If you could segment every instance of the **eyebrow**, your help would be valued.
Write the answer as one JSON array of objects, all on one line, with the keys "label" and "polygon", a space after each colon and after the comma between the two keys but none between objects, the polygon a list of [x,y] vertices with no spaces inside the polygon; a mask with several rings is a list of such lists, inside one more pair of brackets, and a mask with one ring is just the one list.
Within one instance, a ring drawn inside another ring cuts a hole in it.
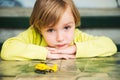
[{"label": "eyebrow", "polygon": [[65,24],[63,25],[66,25],[74,23],[75,22],[71,21]]},{"label": "eyebrow", "polygon": [[[74,23],[74,21],[71,21],[69,22],[62,25],[66,25]],[[53,26],[49,26],[47,27],[46,28],[46,29],[53,28]]]}]

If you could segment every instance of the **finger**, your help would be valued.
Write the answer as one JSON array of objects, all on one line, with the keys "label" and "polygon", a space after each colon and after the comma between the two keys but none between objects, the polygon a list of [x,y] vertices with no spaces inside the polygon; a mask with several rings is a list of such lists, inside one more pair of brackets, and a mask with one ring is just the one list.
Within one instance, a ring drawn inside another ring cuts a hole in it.
[{"label": "finger", "polygon": [[47,57],[49,59],[60,59],[62,57],[58,55],[60,54],[53,54],[49,53]]},{"label": "finger", "polygon": [[62,53],[58,50],[54,50],[50,52],[53,54],[60,54]]},{"label": "finger", "polygon": [[55,51],[56,49],[55,48],[47,47],[46,48],[50,51]]},{"label": "finger", "polygon": [[74,59],[75,57],[75,55],[71,55],[70,54],[69,59]]},{"label": "finger", "polygon": [[69,59],[74,59],[75,57],[75,55],[71,55],[65,54],[61,54],[61,58],[64,59],[68,60]]}]

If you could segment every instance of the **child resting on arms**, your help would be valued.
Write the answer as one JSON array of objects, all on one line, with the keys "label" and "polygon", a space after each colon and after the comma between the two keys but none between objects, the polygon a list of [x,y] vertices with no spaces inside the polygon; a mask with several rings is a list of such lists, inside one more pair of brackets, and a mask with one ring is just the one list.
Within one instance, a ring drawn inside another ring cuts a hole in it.
[{"label": "child resting on arms", "polygon": [[9,39],[5,41],[2,47],[1,56],[3,60],[27,60],[40,59],[44,60],[49,59],[69,59],[83,57],[94,57],[98,56],[101,57],[106,56],[110,56],[116,53],[117,49],[115,45],[111,39],[107,37],[103,36],[93,36],[85,33],[81,31],[76,28],[78,26],[80,26],[80,15],[72,0],[36,0],[36,2],[32,13],[30,18],[30,22],[31,26],[25,31],[21,33],[17,36]]}]

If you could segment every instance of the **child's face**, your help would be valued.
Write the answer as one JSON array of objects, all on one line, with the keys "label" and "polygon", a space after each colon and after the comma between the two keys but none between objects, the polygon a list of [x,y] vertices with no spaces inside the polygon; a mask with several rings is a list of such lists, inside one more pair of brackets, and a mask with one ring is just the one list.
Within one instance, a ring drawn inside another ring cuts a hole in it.
[{"label": "child's face", "polygon": [[41,29],[41,32],[44,38],[48,45],[48,46],[56,48],[61,49],[65,48],[71,45],[72,42],[74,37],[75,23],[73,15],[71,11],[70,7],[67,7],[65,11],[61,17],[59,21],[55,26],[51,27],[49,27]]}]

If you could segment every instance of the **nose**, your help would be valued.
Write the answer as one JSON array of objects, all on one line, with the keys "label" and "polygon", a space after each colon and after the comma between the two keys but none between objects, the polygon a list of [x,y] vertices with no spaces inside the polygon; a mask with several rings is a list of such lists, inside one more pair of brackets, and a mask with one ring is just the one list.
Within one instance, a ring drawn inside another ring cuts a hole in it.
[{"label": "nose", "polygon": [[62,42],[64,39],[63,33],[61,32],[57,32],[57,37],[56,38],[57,42]]}]

